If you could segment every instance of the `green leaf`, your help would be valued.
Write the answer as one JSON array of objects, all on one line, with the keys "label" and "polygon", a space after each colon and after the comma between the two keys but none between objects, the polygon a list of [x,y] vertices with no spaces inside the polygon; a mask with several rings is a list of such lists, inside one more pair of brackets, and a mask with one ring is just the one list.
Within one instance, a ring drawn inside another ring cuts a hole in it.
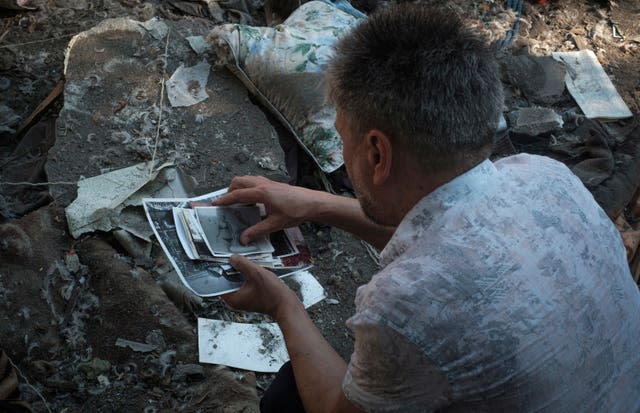
[{"label": "green leaf", "polygon": [[292,53],[295,53],[300,52],[301,55],[303,55],[307,54],[310,50],[312,45],[308,43],[301,43],[297,45],[296,45],[292,51]]},{"label": "green leaf", "polygon": [[315,50],[314,49],[307,57],[308,61],[314,64],[317,64],[317,58]]},{"label": "green leaf", "polygon": [[307,62],[308,61],[305,61],[303,62],[294,68],[294,71],[297,72],[304,72],[306,68]]}]

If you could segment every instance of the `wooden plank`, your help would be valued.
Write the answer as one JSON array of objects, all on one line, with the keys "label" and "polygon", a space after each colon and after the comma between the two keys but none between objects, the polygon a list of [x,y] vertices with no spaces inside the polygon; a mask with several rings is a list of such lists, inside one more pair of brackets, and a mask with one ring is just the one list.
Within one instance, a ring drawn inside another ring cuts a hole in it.
[{"label": "wooden plank", "polygon": [[62,93],[64,89],[64,81],[59,81],[54,87],[51,91],[39,105],[35,109],[31,114],[19,127],[16,132],[16,136],[19,137],[34,124],[35,124],[44,112]]}]

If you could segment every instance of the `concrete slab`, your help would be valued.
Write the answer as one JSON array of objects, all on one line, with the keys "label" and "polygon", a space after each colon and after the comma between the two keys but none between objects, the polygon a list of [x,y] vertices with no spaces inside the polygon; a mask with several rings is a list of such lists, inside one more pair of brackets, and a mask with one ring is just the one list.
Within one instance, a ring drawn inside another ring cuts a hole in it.
[{"label": "concrete slab", "polygon": [[545,105],[551,105],[556,103],[563,99],[563,93],[565,89],[565,76],[566,70],[563,64],[555,60],[549,56],[534,56],[525,54],[521,55],[511,56],[503,63],[503,67],[508,74],[513,85],[518,87],[526,97],[532,104]]},{"label": "concrete slab", "polygon": [[[277,179],[285,178],[284,156],[275,131],[260,109],[251,102],[244,86],[224,68],[216,69],[216,57],[210,52],[198,55],[193,50],[186,37],[206,35],[207,29],[193,21],[168,21],[152,20],[142,23],[128,18],[106,20],[95,27],[74,37],[70,42],[65,61],[65,78],[64,106],[56,123],[56,143],[50,151],[46,167],[49,181],[75,181],[136,164],[154,158],[159,162],[170,161],[197,180],[201,193],[226,186],[234,175],[261,174]],[[193,67],[204,61],[212,64],[205,90],[208,97],[202,101],[186,107],[172,107],[167,97],[167,84],[162,85],[180,66]],[[51,193],[58,204],[67,205],[76,197],[76,187],[51,185]]]},{"label": "concrete slab", "polygon": [[556,113],[553,109],[537,107],[521,108],[508,114],[511,120],[512,132],[516,134],[520,134],[534,137],[543,135],[561,129],[563,125],[562,117]]}]

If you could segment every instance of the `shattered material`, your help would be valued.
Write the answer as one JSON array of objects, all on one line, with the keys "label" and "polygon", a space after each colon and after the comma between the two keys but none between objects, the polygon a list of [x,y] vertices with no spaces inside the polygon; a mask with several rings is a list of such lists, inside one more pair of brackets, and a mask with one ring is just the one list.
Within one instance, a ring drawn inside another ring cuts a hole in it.
[{"label": "shattered material", "polygon": [[4,104],[0,104],[0,133],[5,132],[11,133],[15,133],[15,129],[19,124],[22,118],[14,112],[11,108]]},{"label": "shattered material", "polygon": [[209,47],[204,37],[202,36],[189,36],[185,38],[189,43],[189,44],[196,54],[200,55],[204,53],[205,51],[209,49]]},{"label": "shattered material", "polygon": [[118,226],[118,216],[127,204],[126,201],[134,194],[155,178],[160,170],[168,165],[166,164],[157,169],[146,163],[136,165],[84,180],[78,181],[78,198],[70,205],[65,210],[71,235],[75,238],[84,233],[97,230],[108,231]]},{"label": "shattered material", "polygon": [[[95,27],[73,37],[66,55],[64,105],[56,121],[55,142],[49,153],[45,168],[49,181],[74,182],[153,159],[172,162],[187,174],[194,177],[203,188],[224,187],[234,176],[254,174],[259,167],[253,157],[241,164],[234,157],[240,152],[268,156],[278,167],[276,171],[265,171],[268,177],[282,181],[285,175],[284,156],[278,142],[278,136],[262,111],[248,99],[246,90],[239,81],[224,69],[207,68],[210,63],[203,63],[203,58],[194,52],[186,37],[205,35],[208,29],[191,21],[154,20],[145,24],[152,32],[133,19],[107,19]],[[171,107],[169,99],[169,78],[182,65],[186,68],[197,68],[200,77],[197,83],[186,84],[200,101],[190,106]],[[59,205],[67,206],[77,196],[74,186],[51,185],[48,190]],[[163,39],[156,39],[151,33],[166,25],[169,33]],[[163,80],[165,97],[161,98]],[[200,102],[207,94],[210,98]]]},{"label": "shattered material", "polygon": [[518,87],[532,104],[547,105],[553,104],[561,100],[565,87],[565,75],[566,71],[563,64],[555,60],[549,56],[534,56],[526,54],[509,57],[504,67],[515,87]]},{"label": "shattered material", "polygon": [[154,18],[139,24],[148,31],[155,39],[160,40],[164,39],[167,35],[169,33],[169,29],[167,25],[162,21],[157,18]]},{"label": "shattered material", "polygon": [[115,345],[119,347],[125,348],[129,348],[134,351],[139,352],[145,353],[154,351],[158,350],[157,346],[145,343],[142,343],[121,338],[117,338]]},{"label": "shattered material", "polygon": [[207,99],[208,96],[205,90],[211,66],[207,62],[202,62],[192,67],[185,67],[182,65],[176,70],[167,82],[167,94],[172,107],[177,107],[192,106]]},{"label": "shattered material", "polygon": [[574,52],[556,52],[552,54],[555,59],[564,63],[567,67],[567,72],[565,79],[568,90],[583,111],[587,118],[597,118],[603,120],[611,120],[628,118],[633,115],[616,90],[614,86],[602,67],[594,53],[590,49]]},{"label": "shattered material", "polygon": [[556,113],[553,109],[536,107],[529,108],[521,108],[509,114],[512,119],[512,132],[516,134],[521,134],[533,137],[544,135],[557,130],[561,129],[564,123],[562,117]]}]

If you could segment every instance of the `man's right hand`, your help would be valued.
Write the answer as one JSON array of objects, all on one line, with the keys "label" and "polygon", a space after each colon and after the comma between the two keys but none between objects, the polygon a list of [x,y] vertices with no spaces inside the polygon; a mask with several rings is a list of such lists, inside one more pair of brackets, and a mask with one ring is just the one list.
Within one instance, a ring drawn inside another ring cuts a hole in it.
[{"label": "man's right hand", "polygon": [[282,183],[275,182],[263,177],[255,176],[243,176],[234,178],[231,182],[227,194],[213,201],[214,206],[225,206],[240,203],[261,203],[265,205],[267,217],[258,223],[246,229],[241,235],[240,241],[245,244],[261,237],[282,229],[296,226],[313,217],[314,195],[315,191]]}]

